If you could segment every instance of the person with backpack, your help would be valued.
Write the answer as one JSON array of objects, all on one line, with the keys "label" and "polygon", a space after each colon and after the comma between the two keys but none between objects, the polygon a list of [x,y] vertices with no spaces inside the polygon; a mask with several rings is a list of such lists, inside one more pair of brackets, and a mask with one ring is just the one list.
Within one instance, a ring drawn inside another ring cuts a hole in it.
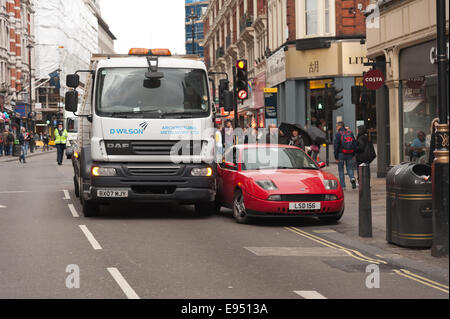
[{"label": "person with backpack", "polygon": [[350,130],[346,129],[344,122],[338,122],[336,125],[337,133],[334,139],[334,155],[338,165],[339,176],[341,187],[345,190],[346,186],[345,182],[344,167],[345,165],[353,188],[354,190],[356,187],[356,180],[354,176],[353,159],[355,155],[356,145],[356,140],[353,133]]},{"label": "person with backpack", "polygon": [[[359,165],[366,163],[368,166],[376,157],[375,150],[373,144],[369,139],[367,131],[367,127],[364,125],[360,125],[362,126],[358,126],[357,140],[356,151],[357,173],[358,179],[358,183],[360,183],[359,169]],[[370,168],[369,170],[369,178],[370,176]]]}]

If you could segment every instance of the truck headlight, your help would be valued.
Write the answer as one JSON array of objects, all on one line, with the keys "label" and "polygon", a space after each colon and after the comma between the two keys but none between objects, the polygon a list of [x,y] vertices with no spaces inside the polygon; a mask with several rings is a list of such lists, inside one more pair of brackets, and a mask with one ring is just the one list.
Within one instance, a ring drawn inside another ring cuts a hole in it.
[{"label": "truck headlight", "polygon": [[326,190],[333,190],[338,188],[338,182],[335,180],[324,180],[323,183]]},{"label": "truck headlight", "polygon": [[256,183],[256,184],[265,190],[277,190],[277,186],[275,185],[273,181],[269,180],[259,180],[254,182]]},{"label": "truck headlight", "polygon": [[208,168],[194,168],[191,170],[191,174],[192,176],[201,177],[209,177],[213,175],[213,169],[210,167],[206,167]]},{"label": "truck headlight", "polygon": [[117,173],[115,168],[109,168],[103,167],[93,166],[91,172],[93,176],[116,176]]}]

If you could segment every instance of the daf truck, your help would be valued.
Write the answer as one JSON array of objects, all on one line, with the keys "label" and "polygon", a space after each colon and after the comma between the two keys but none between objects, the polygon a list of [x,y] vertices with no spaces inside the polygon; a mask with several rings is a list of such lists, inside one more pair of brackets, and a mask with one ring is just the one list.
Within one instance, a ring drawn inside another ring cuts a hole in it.
[{"label": "daf truck", "polygon": [[[75,193],[79,196],[85,217],[97,215],[101,206],[106,204],[129,203],[176,202],[180,204],[194,204],[196,213],[206,215],[215,211],[216,178],[214,126],[215,110],[211,101],[209,82],[204,62],[193,56],[172,56],[168,49],[131,49],[128,55],[103,55],[97,54],[92,56],[89,70],[80,70],[67,76],[66,84],[71,90],[66,93],[66,110],[78,115],[78,138],[73,158]],[[77,111],[82,73],[86,75],[79,110]]]}]

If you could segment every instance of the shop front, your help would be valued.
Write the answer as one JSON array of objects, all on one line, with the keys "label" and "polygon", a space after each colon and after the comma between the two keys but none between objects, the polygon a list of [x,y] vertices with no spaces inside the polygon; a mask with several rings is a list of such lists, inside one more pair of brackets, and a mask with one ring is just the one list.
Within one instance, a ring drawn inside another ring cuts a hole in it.
[{"label": "shop front", "polygon": [[[433,120],[438,117],[438,70],[437,65],[432,57],[436,46],[436,41],[433,40],[401,50],[399,55],[400,75],[399,93],[400,99],[401,125],[400,133],[401,144],[401,161],[408,161],[414,160],[423,163],[427,163],[430,150],[431,132],[431,124]],[[426,151],[421,153],[419,157],[413,155],[411,148],[412,144],[417,144],[418,140],[424,144]],[[422,133],[425,137],[425,141],[421,141],[419,137]]]}]

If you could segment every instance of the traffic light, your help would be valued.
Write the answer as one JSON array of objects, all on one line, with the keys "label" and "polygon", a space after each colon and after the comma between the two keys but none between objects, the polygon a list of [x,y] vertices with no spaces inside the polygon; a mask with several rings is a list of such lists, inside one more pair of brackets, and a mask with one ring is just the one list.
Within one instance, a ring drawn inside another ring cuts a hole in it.
[{"label": "traffic light", "polygon": [[317,109],[319,110],[323,110],[324,106],[323,104],[324,104],[323,102],[324,100],[322,96],[318,96],[317,99]]},{"label": "traffic light", "polygon": [[343,99],[343,95],[338,95],[343,92],[343,89],[336,89],[333,85],[331,88],[332,97],[332,101],[331,106],[332,110],[336,110],[342,107],[343,106],[343,102],[338,102]]},{"label": "traffic light", "polygon": [[225,79],[221,79],[219,82],[219,107],[223,107],[224,111],[228,112],[233,111],[233,97],[232,92],[229,91],[229,81]]},{"label": "traffic light", "polygon": [[236,64],[236,85],[237,95],[238,99],[243,100],[244,100],[248,98],[248,75],[247,60],[238,60]]}]

